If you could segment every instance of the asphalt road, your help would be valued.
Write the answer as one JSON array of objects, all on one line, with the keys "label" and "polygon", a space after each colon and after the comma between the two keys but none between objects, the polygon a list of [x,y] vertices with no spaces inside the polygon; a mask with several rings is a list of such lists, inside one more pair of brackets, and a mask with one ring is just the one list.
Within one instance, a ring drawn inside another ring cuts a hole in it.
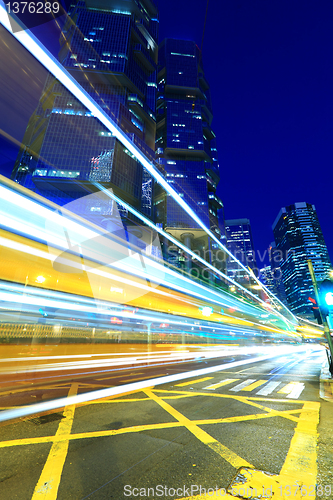
[{"label": "asphalt road", "polygon": [[[132,384],[143,382],[143,386],[129,392],[78,404],[69,404],[54,411],[3,422],[0,428],[0,498],[4,500],[96,500],[148,498],[152,499],[271,498],[333,498],[333,468],[330,436],[333,422],[331,381],[319,382],[325,355],[323,348],[311,345],[301,348],[295,347],[282,355],[272,346],[270,358],[256,361],[261,355],[233,355],[227,358],[150,368],[106,376],[47,386],[32,394],[27,393],[27,403],[43,394],[45,402],[64,393],[73,396],[101,388],[122,386],[126,390]],[[9,407],[6,394],[1,400],[3,411],[14,407],[13,398]],[[181,376],[179,380],[163,383],[163,379],[175,374]],[[149,387],[149,378],[160,378],[160,384]],[[185,378],[184,372],[199,370],[197,375]]]}]

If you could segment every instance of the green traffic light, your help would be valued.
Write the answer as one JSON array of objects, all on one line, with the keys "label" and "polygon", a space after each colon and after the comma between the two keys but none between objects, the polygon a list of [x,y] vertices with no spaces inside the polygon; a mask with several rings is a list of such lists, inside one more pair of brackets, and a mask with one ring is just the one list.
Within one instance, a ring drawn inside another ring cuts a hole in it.
[{"label": "green traffic light", "polygon": [[324,299],[327,305],[329,305],[329,306],[333,305],[333,292],[329,292],[325,294],[325,298]]}]

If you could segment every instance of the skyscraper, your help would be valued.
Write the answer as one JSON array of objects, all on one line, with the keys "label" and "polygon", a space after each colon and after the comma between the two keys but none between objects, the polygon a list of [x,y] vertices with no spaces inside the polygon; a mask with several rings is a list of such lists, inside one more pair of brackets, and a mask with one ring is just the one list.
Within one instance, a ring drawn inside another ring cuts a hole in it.
[{"label": "skyscraper", "polygon": [[[246,267],[251,268],[257,276],[257,267],[254,247],[250,222],[249,219],[243,219],[234,219],[225,221],[225,230],[228,250]],[[229,277],[237,278],[243,281],[248,281],[249,275],[237,265],[235,261],[228,259],[227,264],[227,269]]]},{"label": "skyscraper", "polygon": [[[158,23],[158,13],[154,0],[84,0],[78,0],[71,5],[68,19],[63,31],[59,59],[69,72],[150,159],[154,159],[156,121],[155,115]],[[92,182],[96,181],[112,188],[121,198],[153,217],[152,195],[153,191],[153,180],[120,142],[68,91],[54,77],[49,76],[37,109],[31,118],[24,139],[24,146],[20,152],[12,177],[19,182],[61,205],[78,198],[90,192]],[[87,211],[102,212],[108,209],[101,207],[83,207]]]},{"label": "skyscraper", "polygon": [[319,282],[325,279],[331,266],[327,249],[319,222],[315,206],[304,202],[301,202],[282,208],[279,213],[272,227],[276,244],[276,248],[275,252],[279,252],[280,263],[285,291],[288,303],[290,308],[294,313],[306,316],[312,318],[311,307],[308,297],[313,295],[313,287],[308,267],[307,260],[311,259],[313,265],[316,278]]},{"label": "skyscraper", "polygon": [[[164,165],[167,179],[193,209],[207,226],[220,238],[221,232],[218,212],[223,206],[222,202],[216,194],[216,187],[220,179],[215,136],[210,124],[213,118],[209,86],[202,68],[201,52],[193,41],[173,39],[166,39],[159,45],[157,111],[157,125],[156,150],[158,161]],[[205,247],[210,252],[214,251],[212,243],[205,240],[205,235],[187,213],[181,209],[170,196],[161,197],[158,209],[160,221],[169,232],[193,248]]]},{"label": "skyscraper", "polygon": [[266,289],[270,290],[274,295],[276,291],[274,284],[274,278],[271,267],[270,265],[265,266],[259,270],[259,277],[260,281],[268,288]]},{"label": "skyscraper", "polygon": [[275,242],[272,242],[269,247],[269,257],[272,279],[273,277],[273,287],[272,291],[277,297],[281,302],[288,306],[288,304],[285,291],[282,277],[281,262],[281,253],[276,247]]}]

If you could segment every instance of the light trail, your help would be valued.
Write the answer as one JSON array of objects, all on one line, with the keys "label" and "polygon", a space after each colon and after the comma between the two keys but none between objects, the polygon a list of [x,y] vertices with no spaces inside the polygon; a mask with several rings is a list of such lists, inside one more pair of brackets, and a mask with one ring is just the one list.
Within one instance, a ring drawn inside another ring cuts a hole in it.
[{"label": "light trail", "polygon": [[[242,312],[249,315],[253,318],[257,318],[260,311],[259,305],[248,304],[242,300],[229,294],[201,284],[190,279],[178,273],[156,261],[145,256],[146,265],[144,273],[137,266],[138,259],[133,259],[134,265],[126,265],[122,262],[115,262],[103,266],[107,269],[112,268],[149,281],[149,286],[143,281],[136,282],[133,278],[117,275],[102,269],[96,269],[98,264],[85,259],[82,265],[82,258],[78,263],[74,259],[75,255],[69,254],[67,258],[57,256],[57,250],[49,246],[48,251],[43,251],[40,243],[33,246],[31,242],[27,245],[6,237],[0,237],[0,243],[2,247],[21,252],[24,255],[32,255],[47,260],[53,265],[55,260],[62,264],[79,271],[85,268],[90,275],[113,280],[146,293],[150,293],[179,300],[179,296],[172,294],[171,289],[183,294],[182,300],[184,304],[196,307],[197,305],[190,297],[207,301],[218,306],[227,307],[232,307],[235,311]],[[48,209],[40,212],[37,203],[33,202],[31,206],[36,216],[43,213],[43,217],[49,218],[50,214],[55,215],[54,221],[70,229],[74,228],[76,233],[84,234],[86,227],[80,223],[76,223]],[[12,189],[5,188],[6,200],[11,199],[20,204],[19,211],[25,197],[18,195],[18,199],[11,195]],[[293,329],[294,325],[287,320],[283,315],[276,310],[272,310],[271,315],[277,316]],[[156,274],[164,272],[165,278],[156,280]],[[98,232],[89,231],[92,237],[101,236]],[[10,212],[10,207],[3,207],[2,211],[6,216],[6,210]],[[108,241],[106,236],[102,235],[103,239],[107,242],[105,248],[108,248]],[[163,285],[167,289],[161,290],[157,285]],[[156,285],[152,291],[152,282]],[[25,233],[29,234],[29,230],[25,229]],[[101,260],[105,260],[103,254]],[[30,299],[24,298],[26,302]],[[41,304],[46,305],[42,300]]]},{"label": "light trail", "polygon": [[[185,288],[172,282],[163,280],[162,284],[169,288],[169,291],[153,288],[141,282],[137,282],[130,278],[114,274],[109,271],[104,271],[101,269],[94,269],[90,267],[89,272],[90,274],[122,283],[140,290],[144,290],[148,293],[153,293],[162,297],[168,297],[180,300],[185,304],[197,307],[196,303],[191,302],[189,295],[196,297],[200,300],[207,300],[220,306],[234,307],[236,309],[244,312],[256,318],[258,313],[256,308],[252,309],[253,306],[244,304],[236,299],[232,302],[229,297],[225,298],[222,294],[218,293],[195,282],[191,282],[192,287],[198,286],[200,293],[196,292],[192,289]],[[20,252],[26,255],[30,254],[48,261],[51,263],[54,261],[54,254],[51,253],[49,247],[49,252],[44,251],[25,244],[10,240],[8,238],[0,237],[0,243],[3,248],[9,248]],[[62,304],[56,301],[52,304],[48,299],[40,297],[40,305],[60,308],[65,308]],[[81,267],[81,263],[75,262],[71,260],[64,259],[63,262],[69,266],[78,269]],[[33,298],[22,295],[21,301],[26,304],[34,304]],[[11,297],[5,292],[0,292],[1,300],[9,302]],[[182,297],[176,296],[171,293],[170,286],[176,290],[185,293]],[[83,307],[72,304],[72,308],[76,310],[82,310]],[[154,276],[147,272],[146,279],[154,279]],[[181,281],[184,280],[182,276],[173,275]],[[216,300],[214,297],[218,296],[220,300]]]},{"label": "light trail", "polygon": [[[17,33],[12,33],[9,19],[4,2],[0,0],[0,22],[11,34],[15,38],[51,73],[99,120],[135,157],[143,166],[155,179],[191,217],[221,249],[233,259],[247,274],[251,276],[248,269],[239,261],[230,252],[201,220],[192,209],[174,189],[140,150],[126,135],[95,101],[78,83],[39,41],[29,30],[24,30]],[[258,301],[264,303],[264,301],[247,291],[248,295],[253,295]],[[293,316],[283,303],[279,303],[291,315]],[[268,296],[272,295],[270,291],[263,286]],[[235,282],[235,286],[243,288],[239,284]],[[229,279],[226,275],[225,279]]]},{"label": "light trail", "polygon": [[[143,389],[148,387],[160,385],[203,375],[236,367],[263,361],[273,358],[280,355],[296,351],[290,347],[278,348],[274,346],[274,353],[249,359],[221,364],[217,366],[202,369],[194,370],[178,374],[159,377],[115,387],[93,391],[75,396],[62,398],[55,400],[36,404],[0,412],[0,422],[25,417],[34,414],[61,408],[67,405],[75,405],[88,402],[93,400],[105,398]],[[304,351],[304,348],[297,348]]]}]

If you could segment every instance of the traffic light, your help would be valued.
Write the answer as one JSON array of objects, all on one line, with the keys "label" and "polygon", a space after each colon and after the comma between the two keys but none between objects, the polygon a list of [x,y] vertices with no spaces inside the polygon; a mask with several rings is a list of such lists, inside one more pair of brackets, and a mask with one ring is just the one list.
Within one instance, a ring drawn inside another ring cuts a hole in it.
[{"label": "traffic light", "polygon": [[318,290],[319,296],[319,305],[321,312],[324,317],[328,316],[331,311],[333,311],[333,282],[329,279],[325,279],[320,285]]},{"label": "traffic light", "polygon": [[312,310],[315,320],[317,320],[318,324],[320,325],[322,324],[322,320],[320,312],[319,307],[316,300],[311,297],[308,297],[308,299],[312,304],[311,310]]}]

